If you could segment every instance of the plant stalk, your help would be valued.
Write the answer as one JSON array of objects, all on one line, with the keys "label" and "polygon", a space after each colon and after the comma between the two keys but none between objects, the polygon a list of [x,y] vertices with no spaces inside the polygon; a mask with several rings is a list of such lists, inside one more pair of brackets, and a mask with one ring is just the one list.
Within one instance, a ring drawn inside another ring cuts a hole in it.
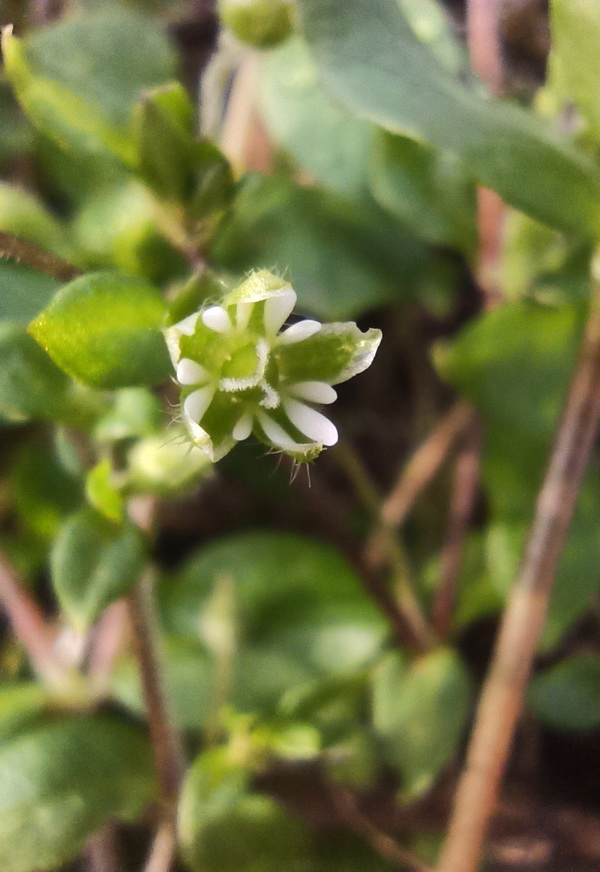
[{"label": "plant stalk", "polygon": [[438,872],[473,872],[477,868],[488,823],[495,809],[501,781],[517,724],[539,637],[544,623],[555,573],[574,511],[577,495],[592,449],[600,415],[600,288],[596,282],[591,310],[568,394],[566,405],[555,439],[546,474],[537,502],[532,525],[522,564],[507,603],[491,665],[481,694],[464,770],[459,783],[447,838],[439,861]]}]

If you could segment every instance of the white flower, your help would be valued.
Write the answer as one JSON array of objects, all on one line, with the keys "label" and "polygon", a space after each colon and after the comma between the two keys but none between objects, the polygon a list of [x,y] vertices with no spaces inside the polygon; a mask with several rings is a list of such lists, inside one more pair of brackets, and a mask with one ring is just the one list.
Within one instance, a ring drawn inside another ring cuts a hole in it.
[{"label": "white flower", "polygon": [[296,294],[290,285],[271,273],[260,271],[253,274],[218,305],[207,306],[165,331],[167,344],[181,389],[183,421],[192,441],[216,461],[252,433],[268,445],[291,456],[299,462],[313,459],[326,447],[334,445],[339,438],[335,425],[314,406],[334,403],[337,394],[332,386],[364,370],[370,365],[381,339],[380,331],[372,329],[363,334],[353,323],[323,325],[314,320],[302,320],[281,331],[296,304]]}]

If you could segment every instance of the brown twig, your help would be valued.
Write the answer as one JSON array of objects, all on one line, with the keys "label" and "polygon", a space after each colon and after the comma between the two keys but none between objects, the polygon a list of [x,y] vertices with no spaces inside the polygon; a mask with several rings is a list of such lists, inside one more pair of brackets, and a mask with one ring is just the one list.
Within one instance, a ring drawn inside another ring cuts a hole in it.
[{"label": "brown twig", "polygon": [[120,872],[121,866],[119,859],[117,847],[116,832],[114,823],[109,823],[88,840],[84,854],[86,855],[88,872]]},{"label": "brown twig", "polygon": [[476,869],[489,820],[495,809],[501,779],[523,704],[523,697],[546,613],[554,576],[572,517],[580,484],[591,453],[600,415],[600,286],[596,286],[590,315],[546,474],[537,502],[532,526],[520,571],[508,600],[491,666],[481,695],[464,771],[460,780],[449,830],[438,868],[439,872],[472,872]]},{"label": "brown twig", "polygon": [[330,789],[333,804],[340,817],[347,825],[351,829],[365,839],[374,851],[395,865],[411,872],[432,872],[432,868],[420,860],[410,851],[404,848],[391,836],[383,831],[368,817],[361,810],[353,793],[345,788],[335,786]]},{"label": "brown twig", "polygon": [[[378,520],[377,531],[388,561],[392,569],[396,595],[382,585],[369,568],[360,575],[366,590],[390,619],[392,625],[403,644],[416,653],[428,650],[435,641],[435,636],[413,591],[408,565],[404,551],[395,531]],[[374,518],[378,519],[380,511],[380,497],[367,472],[360,458],[349,443],[341,441],[332,453],[346,473],[360,499]]]},{"label": "brown twig", "polygon": [[126,631],[128,610],[125,600],[118,600],[107,608],[103,614],[95,633],[91,646],[88,662],[88,670],[90,677],[100,692],[106,689],[114,663],[122,648]]},{"label": "brown twig", "polygon": [[[378,524],[390,529],[400,527],[420,494],[428,485],[437,473],[462,432],[467,428],[473,419],[473,408],[465,401],[460,400],[441,419],[423,443],[418,447],[404,467],[394,487],[379,509]],[[384,554],[381,529],[374,531],[367,542],[365,553],[368,564],[374,567],[381,566],[384,561]]]},{"label": "brown twig", "polygon": [[171,868],[176,851],[176,835],[175,828],[168,822],[163,822],[159,827],[155,835],[151,850],[143,872],[167,872]]},{"label": "brown twig", "polygon": [[44,251],[32,243],[4,232],[0,230],[0,258],[6,258],[29,266],[62,282],[68,282],[81,275],[81,271],[73,265],[59,257]]},{"label": "brown twig", "polygon": [[33,668],[42,680],[49,685],[60,684],[65,677],[65,667],[54,648],[52,632],[35,601],[24,589],[17,575],[5,556],[0,551],[0,601],[10,620],[14,633],[26,650]]},{"label": "brown twig", "polygon": [[436,591],[433,609],[433,627],[442,639],[446,636],[451,625],[464,550],[464,545],[478,490],[481,444],[481,426],[479,421],[474,420],[471,430],[465,432],[464,442],[457,457],[446,536],[442,552],[440,581]]}]

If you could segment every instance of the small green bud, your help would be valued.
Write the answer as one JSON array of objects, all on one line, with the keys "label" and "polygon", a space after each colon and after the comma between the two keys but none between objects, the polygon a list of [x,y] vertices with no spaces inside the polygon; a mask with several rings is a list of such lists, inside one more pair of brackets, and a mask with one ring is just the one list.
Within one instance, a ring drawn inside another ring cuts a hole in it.
[{"label": "small green bud", "polygon": [[314,407],[335,402],[336,393],[332,385],[342,382],[365,370],[372,361],[381,339],[381,331],[372,329],[362,333],[353,322],[324,325],[314,320],[301,320],[282,330],[296,303],[296,295],[289,283],[269,272],[259,270],[225,296],[218,305],[208,305],[165,330],[166,341],[181,389],[183,422],[193,443],[204,450],[214,462],[226,455],[237,443],[254,434],[272,449],[285,453],[299,463],[316,458],[323,448],[337,443],[338,434],[334,424]]},{"label": "small green bud", "polygon": [[287,38],[291,35],[293,28],[294,0],[219,0],[218,9],[221,20],[242,43],[261,49],[273,47]]}]

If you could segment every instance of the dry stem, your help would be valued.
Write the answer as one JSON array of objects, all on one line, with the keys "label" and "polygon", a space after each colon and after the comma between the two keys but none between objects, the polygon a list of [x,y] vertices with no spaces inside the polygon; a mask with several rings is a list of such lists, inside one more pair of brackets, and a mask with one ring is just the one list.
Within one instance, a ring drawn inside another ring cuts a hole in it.
[{"label": "dry stem", "polygon": [[25,264],[62,282],[69,282],[81,274],[80,270],[71,264],[55,255],[45,252],[29,241],[23,240],[4,232],[0,230],[0,258],[5,258]]},{"label": "dry stem", "polygon": [[474,872],[477,866],[488,822],[495,809],[501,779],[523,704],[523,698],[538,640],[543,626],[555,573],[573,513],[579,487],[591,452],[600,414],[600,290],[596,288],[590,316],[542,488],[537,501],[534,518],[522,565],[507,604],[490,670],[481,695],[464,771],[460,780],[449,830],[437,872]]}]

